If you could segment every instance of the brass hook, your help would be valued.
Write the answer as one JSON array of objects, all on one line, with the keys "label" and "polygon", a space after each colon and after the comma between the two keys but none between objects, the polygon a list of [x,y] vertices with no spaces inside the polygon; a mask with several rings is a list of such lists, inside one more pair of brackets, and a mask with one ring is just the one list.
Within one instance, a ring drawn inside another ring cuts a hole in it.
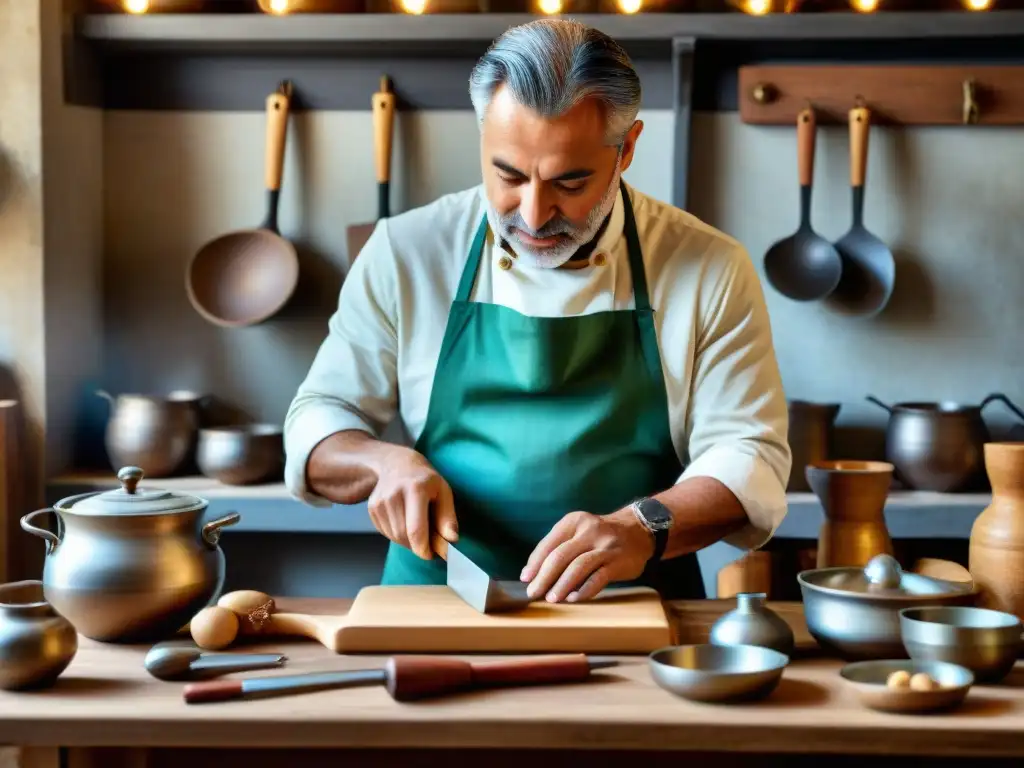
[{"label": "brass hook", "polygon": [[963,99],[963,124],[975,124],[979,121],[980,111],[979,106],[977,102],[975,82],[973,79],[967,79],[962,83]]}]

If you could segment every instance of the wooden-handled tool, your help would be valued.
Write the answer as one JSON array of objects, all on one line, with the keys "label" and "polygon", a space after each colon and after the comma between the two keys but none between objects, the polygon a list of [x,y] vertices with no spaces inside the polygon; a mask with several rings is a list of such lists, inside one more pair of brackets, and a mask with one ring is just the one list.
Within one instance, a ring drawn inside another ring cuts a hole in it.
[{"label": "wooden-handled tool", "polygon": [[[375,167],[378,189],[378,219],[390,217],[390,187],[394,117],[396,98],[391,89],[389,79],[386,75],[381,77],[380,90],[372,96],[372,111]],[[352,225],[347,231],[347,244],[350,265],[354,261],[374,229],[376,222]]]},{"label": "wooden-handled tool", "polygon": [[184,686],[183,696],[186,703],[203,703],[250,697],[285,694],[368,685],[384,685],[392,698],[398,701],[411,701],[474,689],[577,682],[587,679],[593,670],[615,666],[617,660],[592,658],[582,654],[573,654],[479,662],[432,656],[396,656],[389,658],[383,668],[195,683]]},{"label": "wooden-handled tool", "polygon": [[292,636],[309,638],[336,652],[341,652],[341,632],[346,623],[344,616],[314,615],[276,612],[273,598],[264,593],[253,590],[238,590],[224,595],[219,599],[217,605],[204,608],[190,621],[190,633],[197,646],[205,650],[219,650],[229,646],[240,636]]}]

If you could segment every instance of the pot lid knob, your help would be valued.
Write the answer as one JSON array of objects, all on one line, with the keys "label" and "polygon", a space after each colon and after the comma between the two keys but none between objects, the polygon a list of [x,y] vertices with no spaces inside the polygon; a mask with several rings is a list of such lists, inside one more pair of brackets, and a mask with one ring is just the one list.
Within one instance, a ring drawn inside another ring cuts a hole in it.
[{"label": "pot lid knob", "polygon": [[122,485],[122,491],[127,494],[132,495],[136,493],[137,486],[144,476],[144,472],[141,468],[134,466],[122,467],[117,476]]},{"label": "pot lid knob", "polygon": [[871,586],[884,589],[894,589],[900,587],[902,580],[902,569],[897,560],[888,554],[879,554],[872,558],[864,568],[864,574]]}]

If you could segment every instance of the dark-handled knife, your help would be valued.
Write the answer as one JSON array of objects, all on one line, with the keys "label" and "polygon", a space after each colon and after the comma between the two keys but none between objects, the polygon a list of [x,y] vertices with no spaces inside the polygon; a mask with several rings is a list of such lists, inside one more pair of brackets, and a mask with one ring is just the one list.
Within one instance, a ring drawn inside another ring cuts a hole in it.
[{"label": "dark-handled knife", "polygon": [[472,662],[444,657],[424,656],[392,656],[382,668],[194,683],[184,686],[183,696],[186,703],[201,703],[371,685],[383,685],[396,701],[410,701],[473,689],[578,682],[587,679],[593,670],[615,666],[619,661],[609,658],[591,658],[583,654],[525,657],[507,660]]}]

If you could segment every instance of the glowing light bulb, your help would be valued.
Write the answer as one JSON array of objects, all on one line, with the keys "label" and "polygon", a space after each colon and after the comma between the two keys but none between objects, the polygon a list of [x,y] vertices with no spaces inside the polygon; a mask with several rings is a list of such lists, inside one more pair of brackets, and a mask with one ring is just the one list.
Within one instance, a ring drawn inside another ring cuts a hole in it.
[{"label": "glowing light bulb", "polygon": [[423,14],[426,10],[428,4],[428,0],[400,0],[400,4],[404,12],[415,15]]},{"label": "glowing light bulb", "polygon": [[639,12],[641,9],[643,4],[643,0],[618,0],[618,3],[620,11],[626,14],[633,14]]},{"label": "glowing light bulb", "polygon": [[772,7],[772,0],[746,0],[744,7],[745,12],[754,15],[764,15],[770,12]]},{"label": "glowing light bulb", "polygon": [[135,14],[142,14],[147,12],[149,8],[149,0],[123,0],[123,6],[126,11]]},{"label": "glowing light bulb", "polygon": [[561,13],[563,6],[561,0],[539,0],[538,7],[542,13],[550,15]]},{"label": "glowing light bulb", "polygon": [[269,0],[269,8],[271,13],[278,14],[286,14],[289,9],[289,0]]},{"label": "glowing light bulb", "polygon": [[992,4],[991,0],[963,0],[963,4],[966,9],[973,11],[981,11],[989,9]]},{"label": "glowing light bulb", "polygon": [[851,4],[856,11],[867,13],[872,12],[876,10],[880,4],[880,0],[851,0]]}]

